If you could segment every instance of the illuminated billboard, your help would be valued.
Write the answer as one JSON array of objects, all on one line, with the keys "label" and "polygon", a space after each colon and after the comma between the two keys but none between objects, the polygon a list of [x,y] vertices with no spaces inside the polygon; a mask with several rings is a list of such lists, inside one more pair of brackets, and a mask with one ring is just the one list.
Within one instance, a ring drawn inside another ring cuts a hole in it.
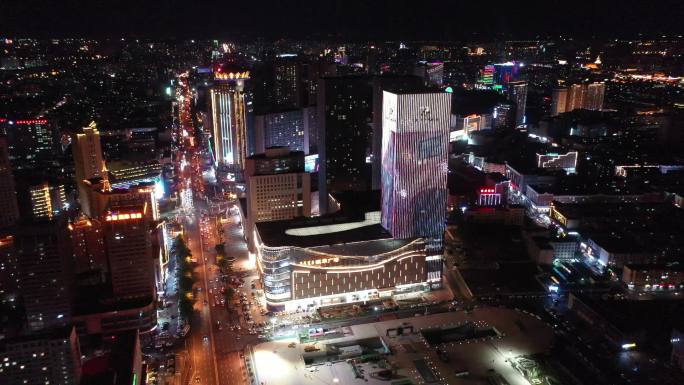
[{"label": "illuminated billboard", "polygon": [[304,166],[305,172],[309,173],[318,172],[319,170],[319,155],[317,154],[311,154],[313,155],[309,155],[305,156],[305,161]]}]

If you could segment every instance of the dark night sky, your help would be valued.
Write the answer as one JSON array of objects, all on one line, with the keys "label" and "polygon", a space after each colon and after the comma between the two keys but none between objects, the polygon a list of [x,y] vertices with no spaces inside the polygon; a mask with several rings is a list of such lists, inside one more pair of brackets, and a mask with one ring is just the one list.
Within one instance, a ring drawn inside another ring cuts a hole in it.
[{"label": "dark night sky", "polygon": [[281,0],[202,1],[158,0],[0,0],[0,35],[21,36],[118,36],[123,35],[161,37],[216,37],[233,38],[257,36],[271,38],[289,37],[302,38],[317,38],[331,36],[351,40],[384,39],[460,39],[487,38],[503,33],[520,38],[549,34],[563,34],[578,37],[636,37],[640,32],[646,35],[684,33],[684,0],[545,0],[475,0],[471,1],[449,0],[369,0],[365,1],[351,0]]}]

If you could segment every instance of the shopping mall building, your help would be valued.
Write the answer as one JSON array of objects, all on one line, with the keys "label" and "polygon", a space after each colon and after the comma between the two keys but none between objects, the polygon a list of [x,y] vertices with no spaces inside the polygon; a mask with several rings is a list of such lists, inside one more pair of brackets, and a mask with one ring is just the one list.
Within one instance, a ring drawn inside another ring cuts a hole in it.
[{"label": "shopping mall building", "polygon": [[261,274],[268,308],[273,311],[293,310],[344,303],[349,303],[382,299],[401,294],[420,293],[441,284],[441,255],[430,256],[425,238],[395,239],[380,225],[380,212],[365,210],[344,210],[328,216],[312,218],[300,218],[291,220],[257,223],[254,230],[258,268]]}]

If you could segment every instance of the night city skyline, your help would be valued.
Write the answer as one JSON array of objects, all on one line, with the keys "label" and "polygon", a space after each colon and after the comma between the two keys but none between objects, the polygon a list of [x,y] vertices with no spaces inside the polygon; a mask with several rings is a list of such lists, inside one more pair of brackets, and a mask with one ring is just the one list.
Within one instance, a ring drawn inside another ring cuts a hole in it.
[{"label": "night city skyline", "polygon": [[0,1],[0,385],[684,385],[684,27],[684,2],[667,0],[651,3],[644,1],[339,1],[185,2],[174,0],[106,1]]}]

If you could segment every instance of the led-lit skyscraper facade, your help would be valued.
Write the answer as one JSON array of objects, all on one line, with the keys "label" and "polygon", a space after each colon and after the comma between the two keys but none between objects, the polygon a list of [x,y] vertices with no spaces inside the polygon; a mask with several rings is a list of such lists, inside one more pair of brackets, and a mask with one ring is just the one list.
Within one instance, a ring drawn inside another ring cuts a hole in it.
[{"label": "led-lit skyscraper facade", "polygon": [[494,83],[494,75],[495,69],[494,65],[486,65],[482,71],[480,73],[480,78],[479,82],[484,85],[487,86],[492,86]]},{"label": "led-lit skyscraper facade", "polygon": [[448,142],[450,121],[451,103],[450,94],[438,92],[430,93],[394,93],[385,91],[383,95],[382,175],[382,208],[381,223],[392,235],[396,240],[416,237],[441,238],[443,234],[447,199]]},{"label": "led-lit skyscraper facade", "polygon": [[516,104],[515,123],[516,127],[526,124],[526,112],[527,90],[527,82],[523,81],[516,81],[514,82],[508,82],[508,99]]},{"label": "led-lit skyscraper facade", "polygon": [[249,75],[249,71],[232,71],[220,66],[215,73],[215,83],[210,92],[210,97],[213,131],[213,146],[216,164],[232,165],[239,170],[243,168],[247,152],[246,108],[244,87]]}]

